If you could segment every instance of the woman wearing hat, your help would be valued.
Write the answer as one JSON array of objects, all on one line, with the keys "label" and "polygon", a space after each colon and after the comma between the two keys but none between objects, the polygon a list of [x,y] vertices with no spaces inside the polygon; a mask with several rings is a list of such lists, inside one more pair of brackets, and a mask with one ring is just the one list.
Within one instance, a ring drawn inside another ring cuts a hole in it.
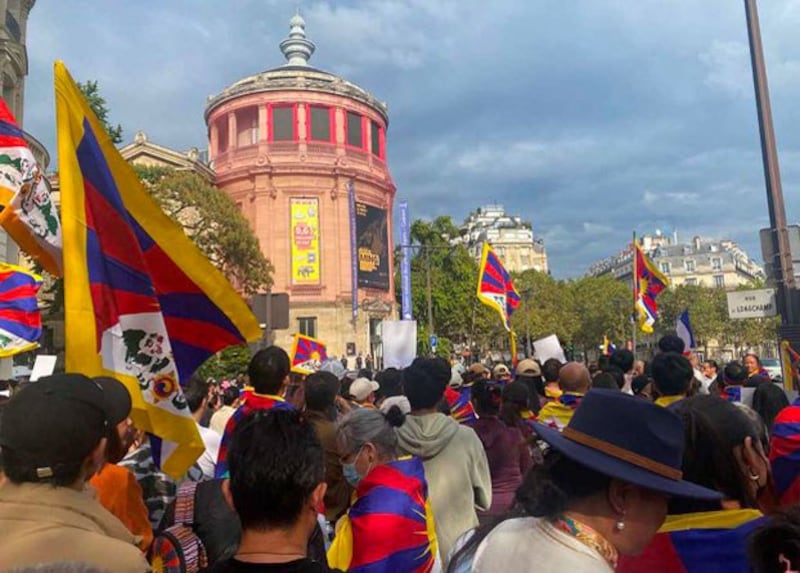
[{"label": "woman wearing hat", "polygon": [[666,517],[668,498],[676,496],[719,500],[720,493],[682,480],[683,428],[676,415],[645,401],[615,391],[593,390],[587,394],[563,433],[543,425],[538,428],[539,436],[552,447],[543,464],[529,472],[516,495],[520,512],[492,527],[477,530],[451,560],[449,571],[480,573],[531,570],[541,573],[571,571],[586,573],[614,572],[620,554],[636,555],[645,548]]}]

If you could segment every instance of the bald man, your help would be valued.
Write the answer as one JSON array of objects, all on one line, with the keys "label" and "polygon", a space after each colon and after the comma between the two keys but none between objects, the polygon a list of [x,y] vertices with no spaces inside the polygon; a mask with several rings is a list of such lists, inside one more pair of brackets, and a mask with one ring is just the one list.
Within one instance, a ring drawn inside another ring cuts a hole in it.
[{"label": "bald man", "polygon": [[538,418],[539,422],[546,424],[561,431],[567,425],[584,395],[591,386],[591,376],[589,370],[584,364],[577,362],[569,362],[562,367],[559,372],[559,384],[562,394],[559,398],[546,404],[540,412]]}]

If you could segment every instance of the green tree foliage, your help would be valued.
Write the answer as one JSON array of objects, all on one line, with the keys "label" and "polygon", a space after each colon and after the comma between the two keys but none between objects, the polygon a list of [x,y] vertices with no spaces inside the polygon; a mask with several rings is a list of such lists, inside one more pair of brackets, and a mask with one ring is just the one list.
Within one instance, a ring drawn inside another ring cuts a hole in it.
[{"label": "green tree foliage", "polygon": [[[575,310],[575,299],[573,291],[566,282],[553,279],[550,275],[534,270],[527,270],[512,277],[515,286],[521,297],[521,303],[512,317],[512,326],[517,334],[521,345],[529,331],[532,341],[555,333],[561,342],[572,341],[579,326],[579,318]],[[519,351],[524,350],[520,345]]]},{"label": "green tree foliage", "polygon": [[122,142],[122,138],[123,130],[120,124],[113,126],[109,120],[109,109],[106,101],[101,94],[97,80],[87,80],[85,83],[77,82],[78,87],[83,94],[92,110],[103,125],[107,132],[112,142],[116,145]]},{"label": "green tree foliage", "polygon": [[659,298],[660,319],[658,325],[659,333],[664,334],[674,331],[676,322],[681,313],[688,309],[697,346],[705,350],[710,340],[722,341],[722,334],[725,330],[728,323],[726,295],[724,289],[712,288],[694,285],[680,285],[671,288],[664,292]]},{"label": "green tree foliage", "polygon": [[617,344],[630,338],[631,330],[630,316],[633,310],[633,300],[632,293],[628,285],[609,276],[593,277],[587,276],[568,283],[567,290],[571,291],[574,305],[574,312],[577,318],[577,325],[574,332],[573,341],[576,346],[586,352],[597,348],[606,336]]},{"label": "green tree foliage", "polygon": [[244,345],[232,346],[225,349],[208,359],[197,371],[197,375],[204,379],[213,378],[218,381],[225,379],[234,379],[239,372],[246,372],[251,356],[248,345]]}]

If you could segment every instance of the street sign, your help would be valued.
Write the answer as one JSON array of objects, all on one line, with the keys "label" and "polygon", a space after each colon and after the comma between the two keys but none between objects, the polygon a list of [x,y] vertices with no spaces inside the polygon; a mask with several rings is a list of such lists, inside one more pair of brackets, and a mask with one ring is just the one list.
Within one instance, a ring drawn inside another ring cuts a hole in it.
[{"label": "street sign", "polygon": [[727,292],[727,297],[729,316],[732,319],[763,318],[776,316],[777,312],[776,301],[776,293],[775,289],[756,289],[758,290],[736,291]]},{"label": "street sign", "polygon": [[435,352],[438,345],[438,337],[435,335],[430,335],[429,339],[429,343],[432,351]]}]

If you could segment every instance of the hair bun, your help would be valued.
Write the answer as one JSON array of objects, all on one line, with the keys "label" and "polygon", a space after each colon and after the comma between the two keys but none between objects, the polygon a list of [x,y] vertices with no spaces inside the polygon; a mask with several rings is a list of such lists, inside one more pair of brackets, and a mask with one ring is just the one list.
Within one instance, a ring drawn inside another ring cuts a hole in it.
[{"label": "hair bun", "polygon": [[393,405],[384,414],[385,418],[391,427],[397,428],[402,426],[404,424],[406,416],[398,405]]}]

